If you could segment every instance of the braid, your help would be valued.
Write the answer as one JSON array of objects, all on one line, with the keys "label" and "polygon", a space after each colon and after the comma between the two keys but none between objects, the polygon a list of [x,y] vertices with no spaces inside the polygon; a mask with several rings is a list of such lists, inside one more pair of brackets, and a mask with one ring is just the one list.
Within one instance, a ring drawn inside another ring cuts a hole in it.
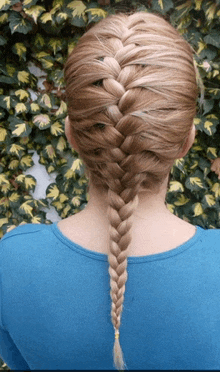
[{"label": "braid", "polygon": [[127,262],[128,250],[131,240],[132,216],[138,205],[138,195],[143,190],[156,193],[169,172],[187,137],[195,114],[197,91],[196,79],[191,48],[175,29],[159,16],[146,13],[138,13],[130,16],[122,15],[111,16],[99,23],[82,36],[78,45],[68,58],[65,68],[66,90],[69,117],[72,127],[72,132],[78,146],[80,155],[85,164],[90,181],[96,186],[104,188],[108,194],[109,244],[108,260],[109,264],[111,307],[111,317],[115,332],[114,357],[115,368],[122,371],[126,366],[119,341],[119,334],[127,274]]}]

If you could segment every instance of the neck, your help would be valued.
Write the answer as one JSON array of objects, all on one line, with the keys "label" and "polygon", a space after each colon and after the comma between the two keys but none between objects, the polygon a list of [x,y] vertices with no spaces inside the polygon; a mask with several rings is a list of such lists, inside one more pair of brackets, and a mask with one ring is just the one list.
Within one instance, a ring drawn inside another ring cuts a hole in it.
[{"label": "neck", "polygon": [[[160,187],[159,193],[155,194],[148,192],[139,192],[139,202],[136,210],[133,216],[134,220],[137,219],[147,219],[155,217],[158,218],[159,215],[170,214],[170,213],[166,206],[165,201],[167,190],[168,180],[168,176]],[[86,207],[84,211],[89,213],[98,215],[103,218],[105,218],[107,223],[107,215],[108,201],[107,192],[103,190],[97,189],[90,183],[89,192],[89,199]]]}]

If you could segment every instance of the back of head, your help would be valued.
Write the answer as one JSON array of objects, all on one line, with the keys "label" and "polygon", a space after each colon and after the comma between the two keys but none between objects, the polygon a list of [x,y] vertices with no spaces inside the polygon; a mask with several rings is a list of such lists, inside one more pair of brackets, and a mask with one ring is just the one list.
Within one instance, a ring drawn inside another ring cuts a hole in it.
[{"label": "back of head", "polygon": [[112,305],[111,317],[115,330],[114,361],[118,369],[124,369],[123,358],[119,342],[119,331],[127,274],[127,249],[131,240],[131,217],[138,203],[138,195],[140,191],[157,192],[167,176],[185,141],[191,128],[196,109],[197,85],[192,50],[190,46],[169,23],[159,16],[149,13],[140,12],[129,16],[122,14],[107,17],[84,34],[66,62],[65,71],[67,104],[72,133],[77,143],[80,155],[86,166],[92,185],[108,190],[109,209],[108,214],[110,224],[109,265]]}]

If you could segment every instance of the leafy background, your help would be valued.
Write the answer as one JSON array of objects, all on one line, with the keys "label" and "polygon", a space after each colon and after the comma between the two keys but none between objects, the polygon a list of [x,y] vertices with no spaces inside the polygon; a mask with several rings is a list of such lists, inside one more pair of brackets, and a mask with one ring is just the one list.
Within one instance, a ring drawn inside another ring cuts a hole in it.
[{"label": "leafy background", "polygon": [[[220,151],[219,147],[220,141],[219,110],[220,102],[220,0],[207,1],[203,0],[141,0],[137,1],[103,0],[96,1],[48,0],[25,0],[21,2],[14,0],[0,0],[0,182],[0,237],[14,227],[22,223],[52,223],[47,216],[47,209],[54,207],[61,218],[74,214],[84,208],[88,200],[87,189],[87,179],[84,173],[84,167],[77,153],[69,147],[64,134],[64,122],[66,114],[66,104],[62,99],[64,91],[63,66],[68,55],[73,49],[81,35],[96,22],[110,14],[138,10],[160,13],[176,27],[191,44],[195,51],[195,60],[204,84],[204,98],[198,105],[198,111],[195,121],[197,132],[195,143],[186,157],[175,162],[172,172],[167,198],[167,206],[173,213],[195,225],[199,225],[205,228],[220,228]],[[37,153],[39,157],[39,163],[44,166],[47,172],[55,175],[55,180],[47,188],[45,198],[34,198],[33,193],[37,185],[36,177],[26,172],[34,165],[33,156]],[[0,370],[10,368],[0,360]]]}]

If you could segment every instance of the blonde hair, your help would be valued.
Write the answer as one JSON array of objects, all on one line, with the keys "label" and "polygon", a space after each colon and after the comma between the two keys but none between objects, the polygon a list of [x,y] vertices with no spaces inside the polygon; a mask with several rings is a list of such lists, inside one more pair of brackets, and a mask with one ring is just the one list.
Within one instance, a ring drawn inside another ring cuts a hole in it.
[{"label": "blonde hair", "polygon": [[139,12],[131,15],[120,14],[110,16],[98,23],[82,36],[79,43],[68,58],[65,66],[66,96],[72,133],[78,146],[80,156],[85,164],[90,180],[97,188],[101,187],[108,191],[108,216],[110,224],[109,235],[109,268],[112,304],[111,311],[112,322],[115,330],[115,341],[113,354],[115,366],[120,371],[126,367],[119,341],[119,334],[127,273],[127,250],[131,240],[132,215],[138,204],[138,195],[140,191],[158,192],[186,140],[192,125],[196,110],[196,101],[198,93],[192,48],[166,20],[152,13]]}]

